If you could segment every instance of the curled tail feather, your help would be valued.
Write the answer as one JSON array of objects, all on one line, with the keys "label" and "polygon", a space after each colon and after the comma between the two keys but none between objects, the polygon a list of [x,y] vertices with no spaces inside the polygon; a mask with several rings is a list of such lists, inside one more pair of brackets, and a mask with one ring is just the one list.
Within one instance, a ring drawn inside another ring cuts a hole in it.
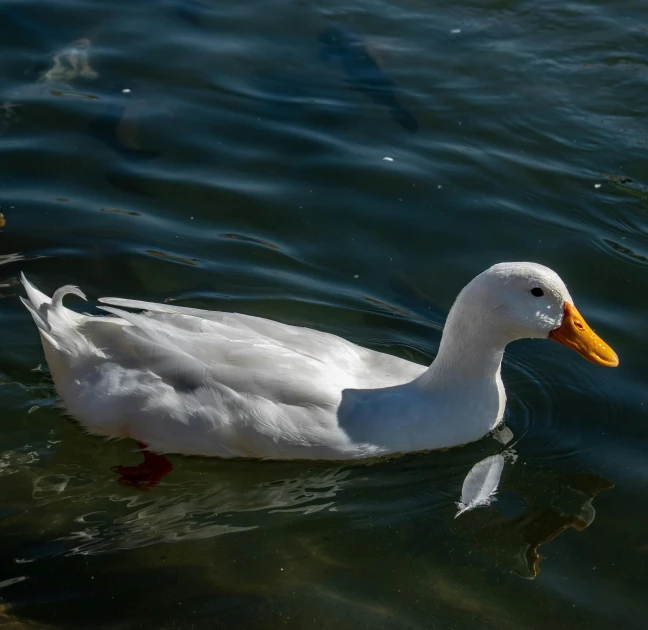
[{"label": "curled tail feather", "polygon": [[85,301],[88,299],[80,288],[74,285],[66,285],[56,290],[52,298],[52,307],[56,309],[62,307],[62,301],[64,296],[68,294],[72,294],[76,295],[81,298]]}]

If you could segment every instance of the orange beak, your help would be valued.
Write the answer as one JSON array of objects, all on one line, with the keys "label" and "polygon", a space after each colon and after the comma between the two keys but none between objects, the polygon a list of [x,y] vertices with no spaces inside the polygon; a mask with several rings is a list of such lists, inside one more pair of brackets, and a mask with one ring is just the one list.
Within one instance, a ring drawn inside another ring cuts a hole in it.
[{"label": "orange beak", "polygon": [[619,363],[618,356],[602,339],[595,334],[582,317],[574,305],[565,301],[563,322],[560,327],[550,332],[548,337],[574,350],[590,362],[607,367],[616,367]]}]

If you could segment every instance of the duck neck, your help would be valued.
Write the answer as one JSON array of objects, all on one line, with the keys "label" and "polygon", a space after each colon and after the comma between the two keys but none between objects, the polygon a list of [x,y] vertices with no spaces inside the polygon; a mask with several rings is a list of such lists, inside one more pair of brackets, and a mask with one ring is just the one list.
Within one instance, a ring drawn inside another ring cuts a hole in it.
[{"label": "duck neck", "polygon": [[427,388],[439,385],[445,387],[484,380],[488,382],[498,379],[505,347],[509,341],[491,327],[477,315],[468,315],[458,302],[451,310],[445,327],[437,356],[426,372],[417,379],[418,384]]}]

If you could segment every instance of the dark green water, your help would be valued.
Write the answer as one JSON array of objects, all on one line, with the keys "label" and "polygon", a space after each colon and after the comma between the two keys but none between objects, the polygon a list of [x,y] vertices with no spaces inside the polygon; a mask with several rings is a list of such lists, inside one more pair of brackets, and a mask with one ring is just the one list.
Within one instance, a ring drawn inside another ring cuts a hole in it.
[{"label": "dark green water", "polygon": [[[643,628],[648,614],[647,441],[648,129],[646,123],[648,4],[636,2],[366,0],[362,1],[202,0],[16,0],[0,3],[0,85],[4,102],[21,105],[0,137],[0,288],[2,429],[0,440],[0,626],[50,628],[419,628],[446,629]],[[120,487],[110,467],[142,461],[132,442],[109,443],[87,436],[60,412],[32,319],[17,300],[20,270],[48,293],[63,284],[76,283],[92,298],[115,295],[255,314],[325,330],[422,363],[434,358],[445,317],[459,288],[489,265],[510,259],[547,263],[565,279],[582,314],[621,357],[616,371],[593,366],[554,342],[518,342],[507,349],[504,377],[509,395],[507,424],[519,440],[517,462],[506,466],[497,503],[453,520],[463,479],[475,462],[502,449],[492,437],[460,449],[351,466],[172,458],[176,470],[150,493]],[[321,39],[331,26],[355,34],[379,66],[419,131],[405,128]],[[81,36],[92,40],[90,64],[101,76],[64,87],[34,83],[53,52]]]}]

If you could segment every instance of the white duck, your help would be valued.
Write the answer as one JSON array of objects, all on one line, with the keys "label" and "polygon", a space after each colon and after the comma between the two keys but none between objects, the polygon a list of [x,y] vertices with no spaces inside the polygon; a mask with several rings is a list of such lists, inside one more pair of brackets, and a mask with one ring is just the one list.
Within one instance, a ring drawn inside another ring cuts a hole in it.
[{"label": "white duck", "polygon": [[587,325],[574,306],[566,286],[554,271],[535,263],[501,263],[481,273],[462,290],[449,313],[437,357],[429,368],[359,346],[331,334],[256,317],[115,298],[99,299],[105,304],[143,310],[138,314],[111,307],[99,307],[113,315],[101,317],[77,314],[61,305],[64,294],[71,293],[84,297],[79,289],[68,285],[57,290],[51,299],[22,278],[29,300],[22,299],[37,324],[54,383],[69,412],[93,434],[109,437],[136,439],[153,452],[225,457],[344,460],[456,446],[481,438],[502,421],[506,397],[500,373],[504,349],[509,342],[523,338],[551,338],[573,349],[593,363],[613,367],[619,364],[616,354]]}]

